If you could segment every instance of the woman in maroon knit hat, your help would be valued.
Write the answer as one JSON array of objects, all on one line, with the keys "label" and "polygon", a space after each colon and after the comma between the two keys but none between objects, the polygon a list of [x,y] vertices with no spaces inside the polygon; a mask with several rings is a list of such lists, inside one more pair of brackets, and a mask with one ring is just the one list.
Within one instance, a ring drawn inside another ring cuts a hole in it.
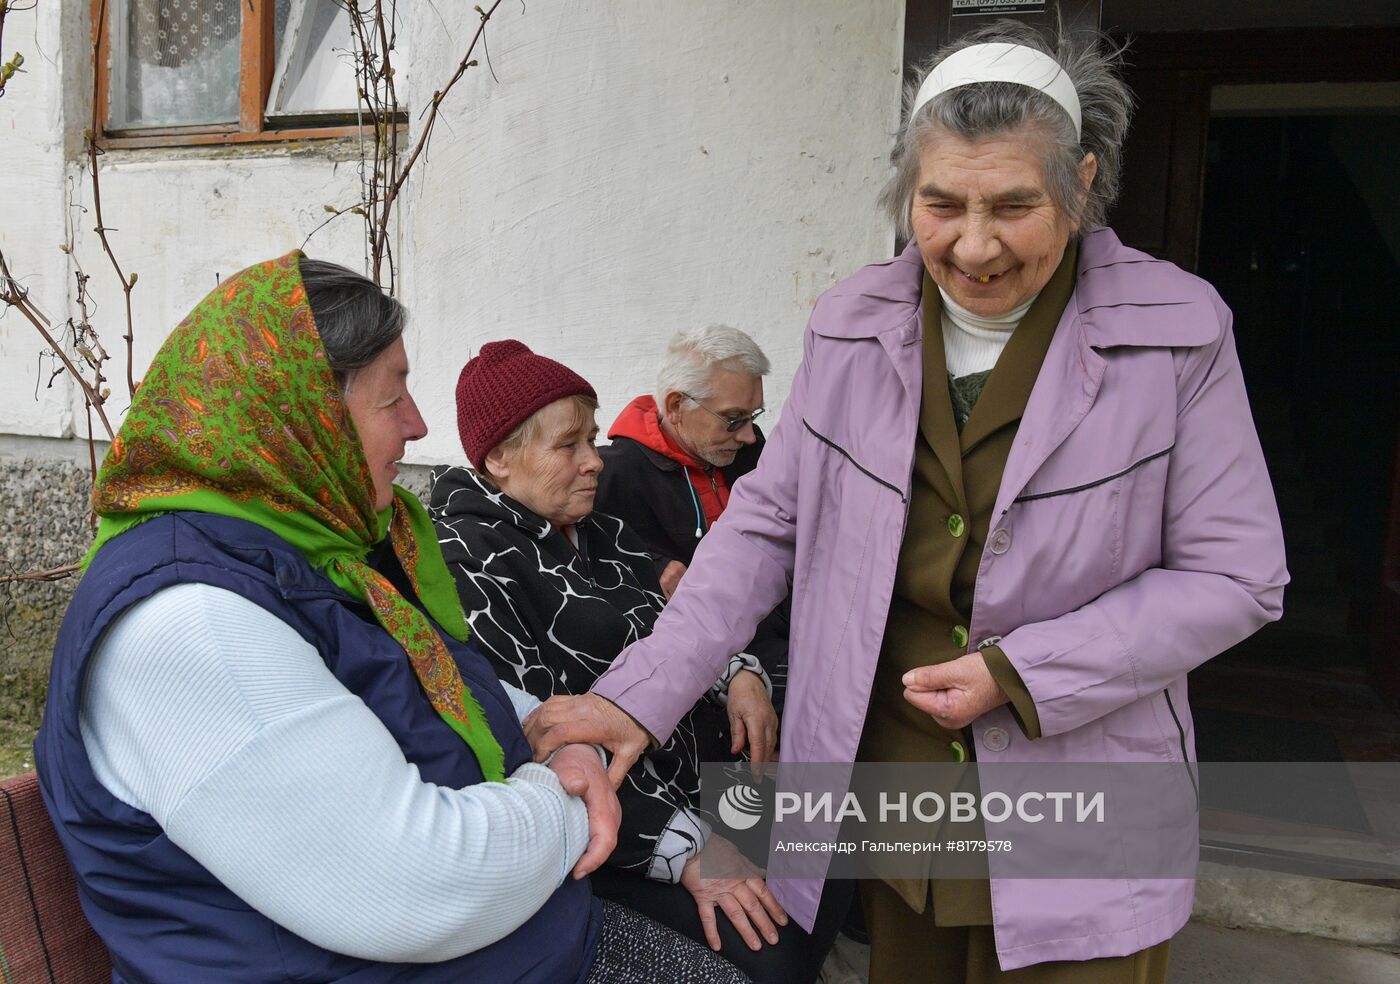
[{"label": "woman in maroon knit hat", "polygon": [[[602,461],[595,449],[597,396],[589,382],[559,363],[534,353],[518,340],[487,343],[461,372],[456,392],[459,433],[471,467],[435,469],[429,509],[476,642],[503,678],[540,698],[585,692],[628,644],[649,634],[665,601],[644,544],[616,518],[592,511]],[[810,936],[788,920],[761,876],[699,811],[699,762],[734,760],[747,745],[756,760],[772,757],[778,724],[762,669],[753,655],[734,654],[725,673],[682,721],[673,737],[632,768],[619,791],[624,813],[616,851],[593,877],[595,893],[635,908],[719,951],[756,981],[814,981],[837,925]],[[745,878],[700,879],[700,854],[708,864],[748,872]]]}]

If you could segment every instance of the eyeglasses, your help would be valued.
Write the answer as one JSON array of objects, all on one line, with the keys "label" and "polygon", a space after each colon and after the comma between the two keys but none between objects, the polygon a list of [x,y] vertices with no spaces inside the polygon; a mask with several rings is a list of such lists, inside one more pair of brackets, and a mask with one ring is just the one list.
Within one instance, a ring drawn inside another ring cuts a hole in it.
[{"label": "eyeglasses", "polygon": [[682,395],[689,399],[706,412],[720,420],[724,423],[726,432],[734,433],[751,423],[766,412],[766,408],[761,407],[749,414],[737,417],[729,417],[712,410],[704,405],[700,400],[687,393],[682,392]]}]

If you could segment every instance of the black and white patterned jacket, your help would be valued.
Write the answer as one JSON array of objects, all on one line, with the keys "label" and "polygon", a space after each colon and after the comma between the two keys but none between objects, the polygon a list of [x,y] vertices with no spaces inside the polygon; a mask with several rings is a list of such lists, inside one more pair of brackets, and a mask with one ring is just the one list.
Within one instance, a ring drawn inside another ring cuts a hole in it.
[{"label": "black and white patterned jacket", "polygon": [[[596,512],[576,525],[577,549],[562,532],[512,498],[482,482],[475,472],[463,466],[434,469],[429,506],[443,554],[453,575],[474,639],[503,679],[543,700],[555,694],[584,694],[627,645],[649,634],[664,602],[652,562],[642,543],[618,519]],[[710,833],[709,821],[699,812],[699,762],[732,760],[728,719],[721,702],[728,679],[741,668],[763,673],[753,655],[740,654],[732,658],[726,675],[681,721],[670,739],[631,768],[619,793],[623,813],[618,845],[608,862],[660,881],[677,882],[685,862],[702,848]]]}]

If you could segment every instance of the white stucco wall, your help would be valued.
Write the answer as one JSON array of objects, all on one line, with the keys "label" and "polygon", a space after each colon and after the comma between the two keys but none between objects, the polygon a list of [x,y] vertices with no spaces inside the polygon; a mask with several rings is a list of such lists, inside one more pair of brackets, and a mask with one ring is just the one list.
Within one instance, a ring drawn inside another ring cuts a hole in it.
[{"label": "white stucco wall", "polygon": [[[295,147],[111,151],[101,158],[102,207],[113,248],[125,271],[139,275],[133,298],[134,367],[137,380],[171,328],[223,277],[255,261],[300,247],[309,232],[327,218],[322,206],[350,204],[357,199],[359,183],[352,145],[321,143]],[[97,306],[92,319],[112,359],[106,367],[113,396],[106,409],[115,428],[126,405],[123,293],[96,234],[82,133],[89,124],[91,76],[83,69],[89,50],[88,20],[77,3],[60,14],[60,4],[42,3],[32,10],[12,12],[6,22],[5,51],[25,51],[25,74],[14,77],[0,103],[0,147],[4,172],[0,185],[0,238],[15,277],[23,277],[46,312],[58,322],[76,313],[69,259],[57,248],[64,240],[65,210],[75,222],[75,253],[92,279],[88,289]],[[0,434],[58,437],[85,430],[81,393],[62,376],[35,401],[35,380],[48,381],[47,361],[41,375],[38,353],[45,347],[34,329],[13,311],[0,318],[0,383],[7,395],[0,403]],[[347,215],[318,233],[306,249],[357,265],[363,249],[359,220]]]},{"label": "white stucco wall", "polygon": [[[104,161],[101,182],[104,217],[120,231],[108,234],[125,271],[139,274],[132,296],[137,379],[168,333],[221,279],[255,262],[301,247],[308,233],[328,217],[323,205],[344,205],[357,200],[359,184],[355,162],[330,160],[327,147],[296,155],[234,152],[172,160],[159,151],[111,151]],[[103,333],[115,365],[124,357],[117,353],[125,323],[120,285],[88,223],[78,245],[95,294],[104,300]],[[311,255],[324,255],[358,268],[363,251],[360,220],[346,215],[319,232],[304,248]],[[114,426],[125,403],[123,398],[115,409]],[[120,396],[126,392],[120,380],[112,388]],[[78,182],[85,202],[90,189]]]},{"label": "white stucco wall", "polygon": [[[723,321],[752,332],[774,361],[768,405],[779,406],[799,357],[801,330],[815,297],[838,278],[889,252],[893,235],[875,209],[890,135],[897,122],[903,3],[899,0],[715,0],[630,3],[502,5],[488,35],[493,70],[473,69],[450,96],[426,160],[407,189],[402,231],[400,296],[410,306],[416,393],[434,431],[408,455],[417,463],[458,459],[452,393],[459,366],[487,340],[513,336],[583,372],[600,391],[604,427],[628,398],[648,389],[667,336],[679,327]],[[359,182],[349,148],[320,145],[309,150],[112,151],[104,160],[102,202],[125,269],[139,273],[135,300],[137,377],[169,329],[225,274],[296,246],[325,217],[322,205],[350,202]],[[86,109],[70,90],[89,83],[62,63],[84,60],[84,18],[43,3],[30,17],[52,59],[32,59],[0,106],[6,177],[0,184],[0,244],[28,273],[50,312],[66,316],[67,262],[59,250],[68,177],[84,204],[90,193],[69,156],[79,147]],[[0,402],[0,433],[59,436],[72,424],[72,392],[32,400],[38,338],[12,314],[0,322],[1,386],[22,396]],[[478,19],[470,5],[403,6],[409,105],[422,107],[455,66]],[[102,307],[99,322],[110,350],[121,350],[121,296],[86,217],[78,247]],[[363,253],[358,219],[345,217],[310,241],[307,253],[358,267]],[[22,36],[12,15],[5,47]]]},{"label": "white stucco wall", "polygon": [[[12,11],[7,18],[2,60],[8,60],[17,50],[25,56],[23,71],[12,78],[0,103],[0,241],[13,275],[27,287],[33,300],[55,321],[66,319],[65,289],[68,273],[67,260],[58,247],[64,240],[64,145],[61,75],[63,61],[62,20],[58,4],[40,4],[32,8]],[[66,435],[72,424],[68,380],[62,376],[48,389],[49,363],[38,360],[43,343],[32,326],[15,312],[0,308],[0,417],[0,432],[53,437]]]},{"label": "white stucco wall", "polygon": [[[816,296],[840,277],[889,252],[894,236],[875,208],[891,134],[897,125],[904,3],[899,0],[746,0],[666,3],[558,4],[502,5],[488,35],[495,76],[474,69],[452,94],[447,122],[435,135],[431,164],[412,181],[404,295],[413,308],[419,403],[443,408],[435,429],[415,452],[422,461],[460,457],[451,410],[457,370],[484,342],[512,336],[580,371],[599,390],[603,429],[631,396],[649,391],[667,337],[680,327],[724,321],[754,334],[775,365],[766,393],[771,407],[780,403],[799,358],[801,330]],[[477,21],[469,6],[439,6],[447,26],[430,16],[413,21],[414,66],[449,64]],[[412,95],[420,102],[436,81],[431,72],[414,71]]]}]

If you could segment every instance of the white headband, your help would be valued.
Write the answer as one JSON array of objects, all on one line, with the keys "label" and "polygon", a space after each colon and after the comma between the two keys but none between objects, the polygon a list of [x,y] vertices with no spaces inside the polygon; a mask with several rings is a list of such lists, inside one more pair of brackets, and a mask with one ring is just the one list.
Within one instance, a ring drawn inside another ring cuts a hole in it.
[{"label": "white headband", "polygon": [[1009,82],[1029,87],[1045,93],[1063,107],[1073,122],[1077,137],[1082,137],[1081,112],[1078,94],[1067,73],[1053,58],[1033,48],[1009,43],[986,43],[973,45],[959,50],[946,58],[931,71],[922,84],[915,99],[913,113],[941,93],[957,87],[984,82]]}]

